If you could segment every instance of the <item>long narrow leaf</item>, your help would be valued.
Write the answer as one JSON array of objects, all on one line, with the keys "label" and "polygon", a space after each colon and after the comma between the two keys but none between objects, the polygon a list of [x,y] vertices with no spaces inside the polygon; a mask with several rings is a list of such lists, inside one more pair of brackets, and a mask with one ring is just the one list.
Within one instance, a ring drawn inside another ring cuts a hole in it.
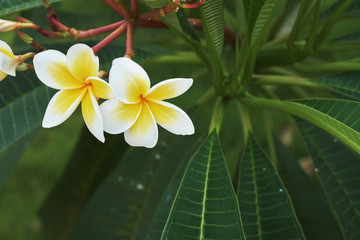
[{"label": "long narrow leaf", "polygon": [[242,229],[239,210],[237,200],[229,177],[224,159],[219,142],[215,133],[208,137],[195,155],[190,161],[177,194],[161,239],[244,239]]},{"label": "long narrow leaf", "polygon": [[224,41],[224,23],[223,4],[223,0],[207,0],[205,4],[201,7],[202,19],[202,23],[204,30],[206,33],[207,42],[209,49],[210,47],[210,52],[215,52],[219,58],[221,57]]},{"label": "long narrow leaf", "polygon": [[267,25],[269,21],[273,10],[278,0],[263,0],[255,1],[247,0],[243,0],[246,16],[247,14],[247,22],[250,45],[251,46],[255,45],[257,42],[261,41],[265,30]]},{"label": "long narrow leaf", "polygon": [[245,154],[240,167],[240,172],[238,196],[241,213],[241,217],[244,224],[244,230],[246,239],[282,239],[286,240],[291,239],[305,239],[300,225],[297,219],[290,199],[285,188],[273,167],[254,139],[250,135]]},{"label": "long narrow leaf", "polygon": [[359,80],[360,76],[360,72],[358,71],[353,71],[355,72],[350,72],[339,74],[327,76],[315,79],[313,81],[321,84],[331,89],[344,95],[352,98],[358,100],[360,100],[360,82]]},{"label": "long narrow leaf", "polygon": [[303,135],[312,157],[317,175],[326,194],[335,212],[339,222],[346,237],[346,239],[360,239],[360,205],[359,196],[360,174],[359,176],[360,168],[359,156],[355,154],[343,146],[337,139],[311,124],[302,120],[297,121]]},{"label": "long narrow leaf", "polygon": [[243,99],[243,102],[250,105],[264,108],[268,108],[281,111],[292,114],[305,119],[322,128],[343,142],[357,153],[360,153],[360,122],[359,117],[360,107],[360,103],[352,101],[333,99],[311,99],[287,101],[282,101],[259,98],[252,97],[247,99]]}]

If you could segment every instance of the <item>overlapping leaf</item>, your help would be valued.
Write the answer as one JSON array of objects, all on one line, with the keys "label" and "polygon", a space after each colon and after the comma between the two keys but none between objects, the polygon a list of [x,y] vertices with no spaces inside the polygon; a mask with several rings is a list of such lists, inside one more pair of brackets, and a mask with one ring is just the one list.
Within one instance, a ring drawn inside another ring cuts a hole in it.
[{"label": "overlapping leaf", "polygon": [[[71,239],[81,240],[82,239],[97,239],[101,238],[112,239],[145,239],[145,235],[157,235],[153,239],[160,238],[162,229],[165,224],[167,215],[171,206],[171,201],[175,196],[177,185],[175,187],[175,191],[168,191],[168,186],[177,171],[185,153],[184,148],[189,148],[193,141],[187,141],[190,139],[169,139],[169,133],[166,137],[161,135],[162,141],[154,149],[145,149],[138,148],[129,153],[122,159],[120,163],[105,180],[100,186],[87,204],[82,213],[76,226]],[[154,219],[154,214],[161,208],[165,209],[165,216],[161,219]],[[159,200],[165,198],[164,205],[159,205]]]},{"label": "overlapping leaf", "polygon": [[277,153],[277,162],[279,174],[285,186],[289,193],[291,199],[298,219],[302,227],[304,234],[308,240],[316,240],[320,239],[335,240],[342,239],[342,233],[328,203],[319,188],[312,180],[312,172],[310,167],[306,167],[307,171],[307,175],[296,158],[280,141],[276,141]]},{"label": "overlapping leaf", "polygon": [[243,0],[247,21],[249,39],[250,41],[250,46],[252,46],[259,41],[261,41],[265,30],[277,1],[278,0],[263,0],[255,1],[247,0]]},{"label": "overlapping leaf", "polygon": [[354,72],[350,72],[333,75],[323,77],[315,79],[313,81],[321,84],[334,90],[335,91],[352,98],[358,100],[360,100],[360,72],[358,71],[352,71]]},{"label": "overlapping leaf", "polygon": [[[302,117],[301,114],[309,114],[313,115],[314,119],[313,123],[314,123],[326,130],[338,138],[357,152],[360,152],[360,121],[359,117],[360,109],[360,103],[352,101],[329,99],[310,99],[308,100],[297,100],[293,102],[287,102],[295,109],[293,110],[298,111],[300,117]],[[301,105],[297,104],[300,103]]]},{"label": "overlapping leaf", "polygon": [[210,51],[214,51],[219,58],[221,56],[224,42],[224,21],[223,4],[223,0],[207,0],[205,4],[201,7],[202,19],[202,23],[204,30],[206,33],[207,41]]},{"label": "overlapping leaf", "polygon": [[359,188],[360,182],[360,167],[359,156],[355,154],[343,146],[337,139],[320,129],[302,120],[298,120],[297,122],[301,130],[312,157],[316,169],[317,175],[342,227],[346,239],[359,239],[360,235],[360,203],[359,198],[360,192]]},{"label": "overlapping leaf", "polygon": [[[0,16],[14,12],[28,9],[34,7],[42,6],[43,4],[44,3],[40,0],[0,0]],[[50,3],[62,1],[60,0],[49,0]]]},{"label": "overlapping leaf", "polygon": [[246,239],[282,239],[286,240],[291,239],[305,239],[301,228],[296,217],[292,204],[286,190],[280,180],[276,172],[267,158],[253,138],[249,137],[245,154],[240,167],[240,175],[238,189],[238,198],[241,211],[241,217],[244,224],[244,230]]},{"label": "overlapping leaf", "polygon": [[283,111],[297,116],[307,120],[320,127],[336,137],[356,152],[360,154],[360,121],[359,116],[360,106],[359,102],[335,99],[303,99],[288,101],[282,101],[259,98],[249,98],[242,101],[253,106]]},{"label": "overlapping leaf", "polygon": [[225,162],[216,133],[212,133],[205,141],[193,158],[190,161],[180,186],[161,239],[244,239],[237,200],[227,170]]},{"label": "overlapping leaf", "polygon": [[34,73],[18,73],[16,79],[8,77],[4,81],[0,83],[0,164],[1,168],[0,173],[0,187],[6,179],[16,162],[17,158],[21,155],[22,151],[26,148],[27,144],[33,135],[36,128],[39,127],[43,117],[44,111],[51,95],[49,89],[42,87],[36,77]]}]

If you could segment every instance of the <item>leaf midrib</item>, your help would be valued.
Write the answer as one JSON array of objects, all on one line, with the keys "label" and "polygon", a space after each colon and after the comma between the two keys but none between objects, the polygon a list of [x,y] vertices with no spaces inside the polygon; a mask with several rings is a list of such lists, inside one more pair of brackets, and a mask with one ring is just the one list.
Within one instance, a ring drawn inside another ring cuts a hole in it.
[{"label": "leaf midrib", "polygon": [[205,239],[204,234],[203,236],[204,231],[204,227],[205,221],[204,222],[205,217],[206,205],[205,206],[206,201],[206,197],[207,193],[208,183],[210,167],[212,152],[214,141],[211,141],[211,145],[209,147],[208,164],[207,164],[208,166],[206,170],[205,181],[203,198],[202,205],[201,221],[200,226],[200,240]]}]

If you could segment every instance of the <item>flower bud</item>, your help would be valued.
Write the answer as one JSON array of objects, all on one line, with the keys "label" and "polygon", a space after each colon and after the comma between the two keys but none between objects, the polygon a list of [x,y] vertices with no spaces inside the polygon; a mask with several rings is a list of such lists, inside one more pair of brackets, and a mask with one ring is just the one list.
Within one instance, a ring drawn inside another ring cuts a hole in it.
[{"label": "flower bud", "polygon": [[21,40],[22,40],[27,44],[31,45],[33,42],[33,38],[28,35],[28,34],[21,32],[17,32],[17,33]]},{"label": "flower bud", "polygon": [[16,22],[0,19],[0,32],[4,32],[16,30],[17,28],[18,23]]}]

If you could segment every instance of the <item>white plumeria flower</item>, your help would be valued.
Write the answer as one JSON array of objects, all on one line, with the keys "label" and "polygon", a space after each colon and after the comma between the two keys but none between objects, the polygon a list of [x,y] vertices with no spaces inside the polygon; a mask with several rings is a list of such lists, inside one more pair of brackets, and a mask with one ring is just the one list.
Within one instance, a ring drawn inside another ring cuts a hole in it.
[{"label": "white plumeria flower", "polygon": [[0,81],[4,79],[7,75],[15,76],[16,74],[16,69],[17,67],[22,61],[19,57],[14,55],[9,45],[5,42],[0,40]]},{"label": "white plumeria flower", "polygon": [[128,144],[134,146],[143,146],[149,148],[156,146],[158,135],[157,123],[167,130],[175,134],[182,135],[189,135],[194,133],[194,127],[192,121],[185,112],[176,106],[162,100],[173,98],[182,94],[190,88],[193,82],[193,79],[176,78],[163,81],[150,88],[150,80],[143,68],[129,58],[118,58],[113,61],[109,76],[109,81],[117,95],[117,99],[111,99],[101,104],[100,107],[104,120],[104,130],[109,133],[116,134],[124,132],[125,139]]},{"label": "white plumeria flower", "polygon": [[48,104],[43,121],[42,126],[48,128],[56,126],[64,122],[75,110],[81,101],[82,113],[85,123],[92,134],[100,141],[104,143],[103,121],[97,100],[97,98],[109,99],[114,97],[114,92],[108,83],[98,77],[99,67],[99,60],[90,47],[84,44],[76,44],[68,50],[66,57],[63,53],[56,50],[47,50],[34,56],[34,65],[35,71],[39,79],[46,85],[52,88],[60,90],[53,97]]}]

